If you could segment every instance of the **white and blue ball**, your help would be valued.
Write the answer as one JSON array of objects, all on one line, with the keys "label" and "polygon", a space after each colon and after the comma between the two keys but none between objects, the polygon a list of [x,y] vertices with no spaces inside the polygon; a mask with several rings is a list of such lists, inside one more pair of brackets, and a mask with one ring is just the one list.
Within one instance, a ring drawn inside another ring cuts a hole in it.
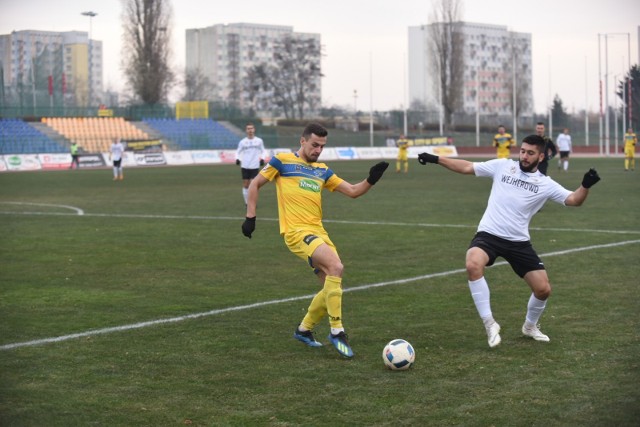
[{"label": "white and blue ball", "polygon": [[403,339],[394,339],[387,344],[384,348],[382,355],[384,363],[390,370],[405,370],[410,368],[413,364],[415,360],[415,352],[413,347],[410,343]]}]

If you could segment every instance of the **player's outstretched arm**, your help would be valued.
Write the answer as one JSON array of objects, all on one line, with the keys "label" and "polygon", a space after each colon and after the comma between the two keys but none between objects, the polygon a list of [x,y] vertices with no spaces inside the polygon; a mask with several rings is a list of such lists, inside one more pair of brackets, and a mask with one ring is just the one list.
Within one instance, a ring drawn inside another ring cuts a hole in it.
[{"label": "player's outstretched arm", "polygon": [[565,201],[565,205],[570,206],[581,206],[587,198],[590,188],[597,183],[601,179],[596,170],[591,168],[584,176],[580,187],[568,196]]},{"label": "player's outstretched arm", "polygon": [[473,163],[462,159],[455,159],[447,157],[442,157],[430,154],[425,152],[426,153],[420,153],[418,157],[418,161],[423,165],[427,165],[429,163],[438,164],[452,171],[463,174],[475,174]]},{"label": "player's outstretched arm", "polygon": [[259,190],[263,185],[269,182],[264,176],[258,174],[258,176],[252,180],[248,190],[246,218],[242,225],[242,234],[251,239],[252,234],[255,229],[256,209],[258,200]]},{"label": "player's outstretched arm", "polygon": [[389,162],[380,162],[370,168],[369,175],[366,179],[356,184],[352,184],[345,181],[338,185],[335,190],[352,198],[356,198],[366,193],[375,185],[385,172],[389,165]]}]

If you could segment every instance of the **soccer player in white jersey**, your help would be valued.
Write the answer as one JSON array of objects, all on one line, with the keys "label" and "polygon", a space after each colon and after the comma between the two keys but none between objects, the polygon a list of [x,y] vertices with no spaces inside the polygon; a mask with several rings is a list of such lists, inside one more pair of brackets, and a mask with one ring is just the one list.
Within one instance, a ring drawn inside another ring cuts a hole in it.
[{"label": "soccer player in white jersey", "polygon": [[520,147],[519,160],[501,159],[473,163],[465,160],[437,156],[422,152],[418,159],[421,164],[434,163],[458,173],[493,178],[493,184],[486,209],[466,254],[466,267],[470,291],[478,312],[484,323],[490,348],[501,344],[500,326],[494,319],[490,304],[490,291],[484,276],[485,267],[493,265],[497,257],[501,256],[508,262],[516,274],[525,280],[533,292],[528,301],[526,317],[522,330],[523,335],[538,341],[548,342],[550,338],[539,330],[538,322],[544,310],[551,291],[551,287],[544,265],[536,253],[530,241],[529,222],[548,199],[567,206],[581,206],[587,197],[590,187],[599,181],[600,177],[595,169],[591,169],[584,175],[581,186],[571,192],[538,170],[538,166],[545,156],[545,140],[536,134],[524,138]]},{"label": "soccer player in white jersey", "polygon": [[255,127],[253,123],[248,123],[245,128],[247,136],[239,142],[236,154],[236,165],[241,166],[241,171],[243,183],[243,187],[242,192],[245,204],[247,204],[248,196],[248,189],[251,181],[257,176],[260,167],[264,166],[264,144],[262,139],[255,136]]},{"label": "soccer player in white jersey", "polygon": [[110,157],[113,162],[113,180],[123,180],[123,176],[122,159],[125,149],[125,148],[120,139],[115,139],[112,143],[110,150]]},{"label": "soccer player in white jersey", "polygon": [[566,172],[568,171],[569,159],[570,154],[572,150],[572,142],[570,134],[568,128],[564,128],[562,133],[559,134],[556,140],[558,150],[560,154],[560,157],[558,161],[558,169],[562,169]]}]

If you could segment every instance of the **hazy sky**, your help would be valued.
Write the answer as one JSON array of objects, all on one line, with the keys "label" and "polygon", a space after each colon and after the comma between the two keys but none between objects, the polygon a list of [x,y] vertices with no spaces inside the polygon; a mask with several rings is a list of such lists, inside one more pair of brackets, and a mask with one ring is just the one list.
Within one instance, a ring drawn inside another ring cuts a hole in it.
[{"label": "hazy sky", "polygon": [[[406,105],[407,46],[408,27],[429,23],[433,0],[325,0],[321,2],[304,2],[289,0],[240,0],[236,1],[174,0],[172,4],[174,14],[173,29],[173,63],[177,72],[183,73],[185,58],[185,29],[200,28],[222,23],[257,23],[293,26],[294,31],[320,33],[324,48],[322,93],[325,106],[338,105],[350,108],[354,106],[354,89],[358,92],[357,109],[368,111],[371,104],[375,110],[386,110]],[[614,103],[613,77],[627,71],[628,54],[626,33],[630,34],[631,64],[638,63],[638,28],[640,24],[640,0],[461,0],[463,4],[463,21],[503,25],[514,31],[531,33],[533,48],[533,83],[535,111],[543,112],[557,93],[570,111],[583,109],[587,102],[590,110],[598,110],[598,34],[625,33],[608,37],[610,104]],[[0,34],[7,34],[14,30],[89,31],[89,18],[80,14],[85,10],[99,13],[92,21],[92,38],[103,42],[105,67],[104,74],[105,87],[121,90],[124,85],[120,77],[121,15],[121,0],[0,0]],[[604,36],[601,65],[604,80],[605,65]]]}]

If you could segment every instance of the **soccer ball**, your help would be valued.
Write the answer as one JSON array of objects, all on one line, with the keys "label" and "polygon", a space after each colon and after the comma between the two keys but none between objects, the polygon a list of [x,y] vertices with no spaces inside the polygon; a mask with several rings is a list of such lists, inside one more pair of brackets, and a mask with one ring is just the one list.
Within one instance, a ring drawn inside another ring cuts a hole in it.
[{"label": "soccer ball", "polygon": [[401,339],[394,339],[385,346],[382,353],[382,357],[385,365],[392,370],[405,370],[410,368],[413,364],[415,360],[415,352],[411,344],[405,340]]}]

